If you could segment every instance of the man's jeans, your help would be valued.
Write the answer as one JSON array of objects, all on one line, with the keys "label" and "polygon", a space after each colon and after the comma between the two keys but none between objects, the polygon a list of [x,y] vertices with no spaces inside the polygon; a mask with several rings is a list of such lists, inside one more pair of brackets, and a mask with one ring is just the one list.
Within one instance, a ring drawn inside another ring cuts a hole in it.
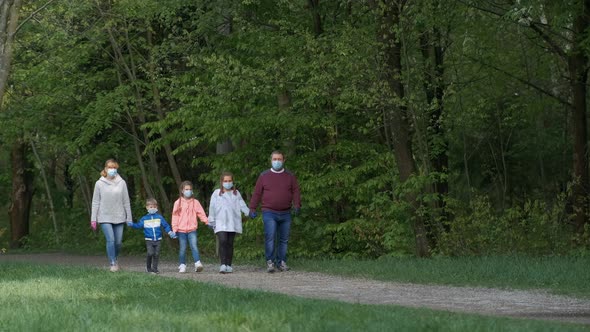
[{"label": "man's jeans", "polygon": [[100,225],[103,232],[105,236],[107,254],[109,261],[111,265],[115,265],[117,262],[117,258],[120,252],[122,244],[123,232],[124,227],[125,223],[116,224],[106,223],[101,223]]},{"label": "man's jeans", "polygon": [[[264,225],[265,241],[265,252],[266,260],[272,260],[279,265],[281,261],[286,262],[287,250],[288,243],[290,232],[291,216],[290,212],[279,212],[263,211],[262,216]],[[275,252],[275,240],[278,234],[278,239],[277,252]]]}]

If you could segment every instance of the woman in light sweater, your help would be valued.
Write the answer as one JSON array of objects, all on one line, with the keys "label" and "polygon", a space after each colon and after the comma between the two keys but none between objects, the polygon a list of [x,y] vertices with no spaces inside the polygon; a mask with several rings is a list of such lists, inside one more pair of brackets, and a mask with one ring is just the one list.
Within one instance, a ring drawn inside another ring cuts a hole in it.
[{"label": "woman in light sweater", "polygon": [[105,236],[107,254],[110,264],[110,271],[115,272],[119,270],[117,260],[121,247],[124,227],[127,222],[132,222],[132,218],[129,195],[126,183],[118,174],[119,164],[114,159],[110,159],[105,162],[105,166],[101,173],[101,177],[95,184],[92,202],[91,227],[95,232],[99,223]]},{"label": "woman in light sweater", "polygon": [[223,274],[233,272],[232,264],[234,247],[234,242],[235,234],[242,234],[242,222],[241,213],[247,217],[249,213],[249,209],[233,182],[233,175],[227,171],[221,174],[220,183],[220,188],[215,190],[212,195],[210,201],[208,221],[209,219],[209,226],[213,228],[218,239],[220,262],[221,263],[219,272]]}]

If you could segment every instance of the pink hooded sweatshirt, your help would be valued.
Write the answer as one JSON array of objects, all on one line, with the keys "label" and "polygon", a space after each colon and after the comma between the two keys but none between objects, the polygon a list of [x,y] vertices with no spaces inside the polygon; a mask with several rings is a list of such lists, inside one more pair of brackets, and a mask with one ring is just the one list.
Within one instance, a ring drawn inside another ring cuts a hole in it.
[{"label": "pink hooded sweatshirt", "polygon": [[187,198],[180,198],[175,201],[172,213],[172,228],[174,232],[190,233],[191,232],[197,230],[198,226],[196,217],[206,224],[208,224],[208,218],[202,206],[198,200],[193,198],[185,199]]}]

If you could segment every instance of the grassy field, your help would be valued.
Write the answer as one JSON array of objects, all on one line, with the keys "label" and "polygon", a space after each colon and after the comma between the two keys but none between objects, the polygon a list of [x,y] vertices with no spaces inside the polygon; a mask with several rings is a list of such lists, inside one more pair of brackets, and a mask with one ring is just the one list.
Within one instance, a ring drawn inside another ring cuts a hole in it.
[{"label": "grassy field", "polygon": [[154,276],[142,273],[123,272],[114,274],[99,269],[15,263],[1,263],[0,268],[0,331],[6,331],[232,331],[481,331],[586,331],[587,327],[571,324],[490,317],[387,306],[363,305],[297,298],[263,292],[225,288],[221,286]]},{"label": "grassy field", "polygon": [[297,269],[388,281],[393,281],[426,284],[441,284],[463,286],[474,286],[519,289],[545,289],[556,293],[570,295],[585,298],[590,298],[590,257],[539,257],[511,256],[509,257],[473,257],[420,259],[416,258],[388,258],[376,260],[306,260],[294,259],[290,261],[290,265]]}]

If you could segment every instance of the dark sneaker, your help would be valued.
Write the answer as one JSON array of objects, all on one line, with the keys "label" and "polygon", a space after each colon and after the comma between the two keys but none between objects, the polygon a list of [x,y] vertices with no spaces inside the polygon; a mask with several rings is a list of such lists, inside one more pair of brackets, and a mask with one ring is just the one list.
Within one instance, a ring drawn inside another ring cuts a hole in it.
[{"label": "dark sneaker", "polygon": [[272,260],[268,260],[267,263],[267,272],[269,273],[273,273],[275,272],[275,268],[274,264]]},{"label": "dark sneaker", "polygon": [[290,269],[284,261],[281,261],[278,267],[278,268],[281,272],[285,272],[290,270]]}]

